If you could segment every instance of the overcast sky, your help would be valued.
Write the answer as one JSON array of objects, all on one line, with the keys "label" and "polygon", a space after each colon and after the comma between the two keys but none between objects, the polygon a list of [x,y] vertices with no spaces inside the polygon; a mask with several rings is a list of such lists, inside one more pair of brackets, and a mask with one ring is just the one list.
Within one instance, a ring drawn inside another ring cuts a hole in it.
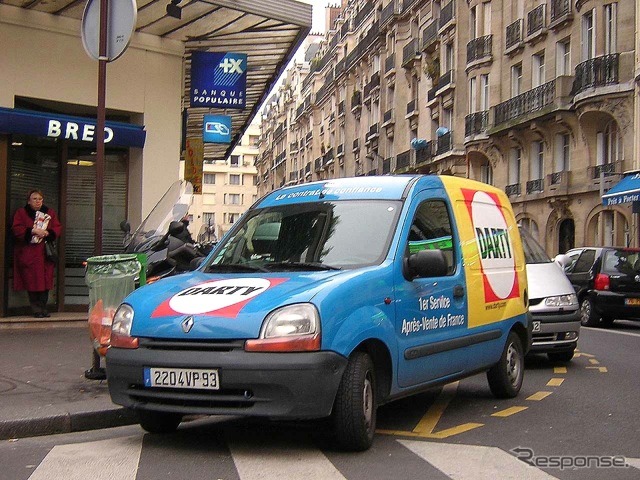
[{"label": "overcast sky", "polygon": [[333,2],[326,0],[299,0],[305,3],[314,5],[313,6],[312,32],[324,32],[324,7],[329,4],[333,3],[335,4],[339,4],[341,0],[336,0]]}]

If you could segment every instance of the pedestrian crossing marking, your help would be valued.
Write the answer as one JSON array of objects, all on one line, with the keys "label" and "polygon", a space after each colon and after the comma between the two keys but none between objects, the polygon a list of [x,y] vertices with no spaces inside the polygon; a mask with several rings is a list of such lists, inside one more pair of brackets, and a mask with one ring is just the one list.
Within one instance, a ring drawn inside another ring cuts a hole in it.
[{"label": "pedestrian crossing marking", "polygon": [[463,424],[437,432],[434,431],[439,421],[451,400],[455,397],[459,382],[457,381],[444,386],[441,392],[435,401],[414,429],[410,432],[406,431],[384,430],[377,430],[378,433],[392,435],[399,435],[424,438],[441,439],[462,433],[482,426],[485,424],[475,423],[467,423]]},{"label": "pedestrian crossing marking", "polygon": [[497,417],[507,417],[525,410],[529,408],[528,407],[520,406],[514,406],[494,413],[490,416]]},{"label": "pedestrian crossing marking", "polygon": [[54,479],[77,480],[135,480],[142,447],[142,436],[135,436],[82,443],[55,446],[48,454],[29,478],[29,480],[49,480]]},{"label": "pedestrian crossing marking", "polygon": [[551,387],[559,386],[564,382],[564,378],[553,378],[548,381],[547,386],[553,386]]},{"label": "pedestrian crossing marking", "polygon": [[411,440],[397,440],[401,444],[451,478],[458,480],[494,480],[498,478],[502,480],[547,480],[556,478],[539,469],[529,465],[496,447],[491,447],[468,445],[449,444]]},{"label": "pedestrian crossing marking", "polygon": [[565,367],[554,367],[554,374],[566,374],[567,372],[567,368]]},{"label": "pedestrian crossing marking", "polygon": [[526,400],[533,401],[540,401],[552,394],[552,392],[544,391],[539,391],[532,395],[527,398]]},{"label": "pedestrian crossing marking", "polygon": [[585,367],[588,369],[596,369],[601,373],[607,373],[608,371],[606,367]]},{"label": "pedestrian crossing marking", "polygon": [[640,458],[625,458],[625,460],[627,464],[640,470]]},{"label": "pedestrian crossing marking", "polygon": [[597,359],[591,358],[590,357],[589,362],[593,365],[598,365],[600,363]]}]

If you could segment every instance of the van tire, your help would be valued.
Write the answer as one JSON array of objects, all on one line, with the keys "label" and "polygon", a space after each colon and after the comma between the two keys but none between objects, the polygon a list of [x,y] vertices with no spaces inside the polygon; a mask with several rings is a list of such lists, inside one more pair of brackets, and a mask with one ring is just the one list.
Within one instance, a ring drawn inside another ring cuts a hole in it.
[{"label": "van tire", "polygon": [[174,413],[152,411],[148,410],[138,410],[137,415],[138,421],[141,427],[146,431],[153,434],[163,434],[175,432],[182,419],[182,415]]},{"label": "van tire", "polygon": [[594,327],[598,326],[600,322],[600,318],[595,311],[594,306],[590,299],[586,297],[582,300],[580,308],[581,320],[581,326]]},{"label": "van tire", "polygon": [[568,350],[570,351],[555,352],[551,352],[547,353],[547,355],[550,361],[555,362],[570,362],[574,355],[574,350]]},{"label": "van tire", "polygon": [[374,365],[369,355],[363,352],[355,352],[349,359],[337,392],[331,417],[331,428],[334,442],[342,449],[350,451],[363,451],[369,449],[372,444],[375,432],[377,407],[376,400],[376,386]]},{"label": "van tire", "polygon": [[507,337],[507,340],[499,362],[492,367],[487,373],[487,378],[490,389],[494,396],[498,398],[512,398],[517,396],[523,383],[524,371],[524,354],[521,341],[516,332],[510,331]]}]

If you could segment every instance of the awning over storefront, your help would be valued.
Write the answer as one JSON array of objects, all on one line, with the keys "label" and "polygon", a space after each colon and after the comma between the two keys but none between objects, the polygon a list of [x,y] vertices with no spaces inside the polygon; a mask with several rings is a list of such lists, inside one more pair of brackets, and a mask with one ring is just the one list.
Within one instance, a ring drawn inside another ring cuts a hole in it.
[{"label": "awning over storefront", "polygon": [[624,203],[631,203],[640,201],[640,172],[631,172],[625,176],[622,180],[610,189],[607,193],[602,196],[603,204],[605,206],[612,206]]},{"label": "awning over storefront", "polygon": [[[51,113],[46,113],[28,110],[5,108],[0,107],[0,133],[32,135],[39,137],[56,138],[91,143],[95,143],[96,131],[96,123],[95,119]],[[146,135],[144,127],[125,123],[107,121],[105,125],[105,146],[136,147],[140,148],[144,147]]]}]

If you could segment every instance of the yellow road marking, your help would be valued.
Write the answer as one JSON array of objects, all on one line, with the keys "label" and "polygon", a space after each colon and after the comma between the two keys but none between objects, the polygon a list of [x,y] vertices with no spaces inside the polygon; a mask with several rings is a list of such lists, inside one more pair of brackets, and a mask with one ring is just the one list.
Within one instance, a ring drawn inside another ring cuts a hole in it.
[{"label": "yellow road marking", "polygon": [[492,414],[491,416],[496,417],[505,417],[518,413],[527,409],[529,407],[515,406]]},{"label": "yellow road marking", "polygon": [[606,367],[585,367],[588,369],[595,369],[599,370],[600,373],[607,373],[608,371]]},{"label": "yellow road marking", "polygon": [[593,358],[590,358],[589,361],[590,363],[595,365],[599,364],[599,361]]},{"label": "yellow road marking", "polygon": [[544,391],[540,391],[528,397],[526,400],[534,401],[538,401],[542,400],[552,394],[552,392]]},{"label": "yellow road marking", "polygon": [[443,439],[455,435],[480,427],[484,426],[484,424],[478,423],[467,423],[461,425],[433,433],[421,433],[414,431],[379,430],[376,430],[376,433],[388,435],[401,436],[415,437],[431,439]]},{"label": "yellow road marking", "polygon": [[574,358],[577,358],[582,356],[585,357],[592,358],[595,356],[591,354],[588,354],[580,352],[581,353],[576,353],[574,354]]},{"label": "yellow road marking", "polygon": [[554,367],[554,374],[566,374],[567,372],[567,368],[565,367]]},{"label": "yellow road marking", "polygon": [[453,382],[453,383],[445,385],[436,400],[413,430],[413,432],[420,434],[431,434],[435,428],[446,408],[455,395],[459,384],[459,382]]},{"label": "yellow road marking", "polygon": [[564,382],[564,378],[553,378],[548,381],[547,386],[553,386],[551,387],[559,386]]}]

